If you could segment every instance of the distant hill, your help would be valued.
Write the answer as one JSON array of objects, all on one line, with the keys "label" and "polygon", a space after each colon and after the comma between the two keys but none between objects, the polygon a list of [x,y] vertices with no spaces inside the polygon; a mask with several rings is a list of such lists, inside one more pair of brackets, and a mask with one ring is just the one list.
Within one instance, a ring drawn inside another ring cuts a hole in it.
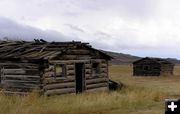
[{"label": "distant hill", "polygon": [[[141,59],[143,57],[133,56],[134,55],[120,53],[107,51],[102,51],[113,57],[114,59],[110,61],[110,63],[115,64],[128,64],[132,63],[137,60]],[[179,60],[175,58],[166,58],[166,60],[170,61],[175,64],[180,64],[180,60]]]}]

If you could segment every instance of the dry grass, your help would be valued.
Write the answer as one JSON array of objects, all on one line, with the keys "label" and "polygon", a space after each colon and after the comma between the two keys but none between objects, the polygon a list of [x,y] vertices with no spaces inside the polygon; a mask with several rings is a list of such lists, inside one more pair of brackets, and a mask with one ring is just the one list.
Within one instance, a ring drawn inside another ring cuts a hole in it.
[{"label": "dry grass", "polygon": [[[121,81],[122,82],[129,86],[133,86],[144,87],[148,89],[150,88],[156,90],[164,92],[171,96],[169,97],[176,97],[174,96],[180,97],[180,67],[179,65],[175,66],[174,74],[173,76],[169,76],[151,77],[152,76],[146,77],[141,76],[143,77],[132,76],[132,66],[130,65],[122,65],[116,66],[114,65],[110,67],[110,74],[112,79]],[[123,73],[120,73],[121,72]]]},{"label": "dry grass", "polygon": [[40,97],[35,93],[33,93],[28,96],[22,97],[24,96],[16,96],[18,95],[10,96],[0,95],[0,114],[110,114],[108,113],[115,114],[164,114],[164,99],[169,97],[174,98],[180,96],[180,77],[177,75],[180,74],[180,66],[177,66],[175,72],[176,76],[148,77],[133,77],[132,74],[132,69],[131,71],[132,66],[128,65],[121,65],[117,66],[110,66],[110,74],[112,79],[120,81],[126,84],[128,87],[119,91],[107,92],[85,93],[77,95],[68,95],[49,97]]}]

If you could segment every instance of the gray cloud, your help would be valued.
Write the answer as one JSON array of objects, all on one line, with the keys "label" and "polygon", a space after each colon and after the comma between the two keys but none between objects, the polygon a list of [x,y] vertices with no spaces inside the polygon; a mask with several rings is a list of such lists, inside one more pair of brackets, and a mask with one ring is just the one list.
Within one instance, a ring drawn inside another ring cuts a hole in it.
[{"label": "gray cloud", "polygon": [[35,38],[40,38],[50,41],[60,41],[75,40],[71,37],[68,37],[59,32],[51,30],[46,30],[44,31],[37,28],[24,25],[22,25],[7,18],[1,17],[0,18],[0,38],[7,37],[13,39],[13,38],[17,39],[28,40],[33,40]]}]

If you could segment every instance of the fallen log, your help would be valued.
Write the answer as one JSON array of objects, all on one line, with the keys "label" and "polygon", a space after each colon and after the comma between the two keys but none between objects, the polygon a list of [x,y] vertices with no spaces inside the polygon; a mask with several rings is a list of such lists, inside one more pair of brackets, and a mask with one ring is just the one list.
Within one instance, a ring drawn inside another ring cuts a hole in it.
[{"label": "fallen log", "polygon": [[122,89],[123,86],[124,88],[124,84],[122,82],[118,82],[111,80],[109,80],[109,90],[117,90]]}]

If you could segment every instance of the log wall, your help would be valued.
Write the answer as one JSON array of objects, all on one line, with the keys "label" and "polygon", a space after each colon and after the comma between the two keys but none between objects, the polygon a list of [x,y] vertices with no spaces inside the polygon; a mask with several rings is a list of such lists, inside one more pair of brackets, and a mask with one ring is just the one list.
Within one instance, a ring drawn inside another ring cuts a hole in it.
[{"label": "log wall", "polygon": [[39,70],[39,66],[38,64],[30,63],[26,63],[20,62],[18,63],[0,63],[1,71],[1,78],[2,90],[6,95],[6,93],[10,93],[25,94],[27,92],[31,91],[35,89],[40,91],[42,86],[41,83],[41,78]]},{"label": "log wall", "polygon": [[163,75],[173,75],[174,65],[168,64],[162,64],[161,66],[161,70],[160,74]]},{"label": "log wall", "polygon": [[[85,86],[85,90],[83,91],[108,90],[108,80],[109,82],[108,75],[108,62],[105,60],[95,59],[92,61],[96,61],[100,63],[100,73],[98,74],[92,74],[92,64],[91,60],[62,60],[51,61],[49,67],[44,70],[43,81],[43,88],[44,94],[48,96],[53,95],[65,94],[70,93],[76,93],[76,80],[75,75],[76,77],[75,70],[75,63],[84,63],[84,69],[85,81],[84,79]],[[54,65],[56,64],[65,64],[66,70],[65,76],[63,77],[59,77],[55,76]]]},{"label": "log wall", "polygon": [[172,64],[168,64],[160,63],[148,60],[146,62],[144,59],[144,61],[134,64],[133,65],[133,75],[136,76],[153,76],[168,75],[173,75],[173,73],[174,65]]},{"label": "log wall", "polygon": [[[86,74],[86,91],[104,91],[108,90],[108,85],[109,87],[108,82],[109,82],[108,73],[108,62],[105,60],[92,60],[91,64],[87,66],[92,66],[92,62],[99,62],[100,64],[100,73],[98,74],[92,74],[92,71],[91,74],[87,75],[89,74]],[[92,70],[91,68],[90,71]]]},{"label": "log wall", "polygon": [[[49,96],[54,95],[58,95],[70,93],[74,93],[76,92],[75,89],[75,67],[74,62],[66,61],[67,60],[63,61],[57,60],[55,61],[51,61],[49,67],[44,70],[43,81],[43,89],[44,95]],[[54,71],[55,64],[64,64],[66,68],[65,67],[66,71],[65,69],[65,75],[62,77],[57,77],[55,74],[55,69]]]}]

